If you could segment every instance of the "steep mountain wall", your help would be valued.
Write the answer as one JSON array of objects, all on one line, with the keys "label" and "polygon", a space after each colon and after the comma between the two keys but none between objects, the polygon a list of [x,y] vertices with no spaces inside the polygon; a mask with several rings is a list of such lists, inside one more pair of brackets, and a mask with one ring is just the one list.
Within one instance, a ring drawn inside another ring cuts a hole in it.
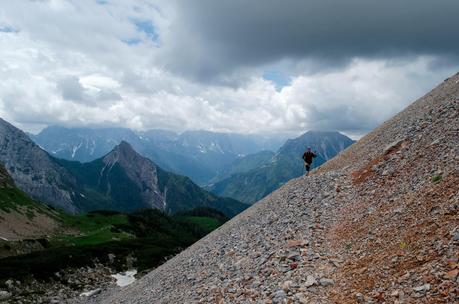
[{"label": "steep mountain wall", "polygon": [[48,203],[71,212],[76,212],[77,210],[73,204],[72,199],[75,182],[74,178],[64,169],[57,164],[47,153],[29,139],[27,135],[4,120],[0,119],[0,161],[5,167],[14,180],[18,188],[19,188],[34,198]]},{"label": "steep mountain wall", "polygon": [[380,303],[458,303],[459,215],[459,74],[457,74],[352,146],[308,177],[294,179],[223,226],[129,287],[121,290],[110,290],[91,300],[95,303]]},{"label": "steep mountain wall", "polygon": [[32,200],[24,193],[16,188],[12,179],[4,167],[0,163],[0,257],[2,257],[13,254],[14,250],[7,241],[18,240],[26,238],[32,238],[43,237],[56,231],[61,226],[56,217],[57,213],[48,207]]}]

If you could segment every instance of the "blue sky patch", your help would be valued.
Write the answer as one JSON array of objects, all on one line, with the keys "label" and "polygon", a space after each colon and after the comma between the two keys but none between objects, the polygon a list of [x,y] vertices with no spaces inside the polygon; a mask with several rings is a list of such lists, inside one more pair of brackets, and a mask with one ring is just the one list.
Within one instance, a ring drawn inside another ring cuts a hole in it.
[{"label": "blue sky patch", "polygon": [[10,26],[0,26],[0,32],[9,33],[16,33],[20,31]]},{"label": "blue sky patch", "polygon": [[146,34],[151,41],[157,42],[158,38],[155,28],[152,22],[148,20],[136,20],[138,21],[134,21],[134,23],[137,28],[137,30],[142,32]]},{"label": "blue sky patch", "polygon": [[277,90],[281,90],[284,87],[290,85],[291,81],[291,77],[284,73],[278,70],[272,69],[274,70],[268,70],[263,73],[263,78],[272,82],[275,84]]}]

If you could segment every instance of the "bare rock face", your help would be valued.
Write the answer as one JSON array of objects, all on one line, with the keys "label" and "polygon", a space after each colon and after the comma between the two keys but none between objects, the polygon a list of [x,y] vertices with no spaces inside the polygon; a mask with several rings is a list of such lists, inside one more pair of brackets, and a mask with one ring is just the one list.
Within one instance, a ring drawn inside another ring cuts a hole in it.
[{"label": "bare rock face", "polygon": [[146,208],[148,207],[163,210],[165,209],[165,197],[161,192],[158,185],[158,180],[156,166],[148,159],[139,154],[126,142],[122,141],[118,146],[103,158],[103,162],[106,166],[102,168],[101,174],[109,175],[111,170],[115,165],[119,165],[123,169],[125,173],[141,192],[140,194]]},{"label": "bare rock face", "polygon": [[31,141],[26,134],[0,118],[0,161],[14,180],[18,188],[25,192],[35,199],[46,202],[56,207],[64,209],[70,212],[78,212],[72,201],[72,186],[75,182],[71,175],[64,169],[54,162],[52,158],[43,150]]},{"label": "bare rock face", "polygon": [[4,167],[0,163],[0,259],[11,255],[26,254],[35,251],[42,250],[43,246],[40,241],[35,241],[30,239],[37,238],[41,238],[54,232],[60,225],[56,218],[56,212],[50,208],[32,200],[16,187],[13,180]]},{"label": "bare rock face", "polygon": [[425,303],[458,303],[459,249],[458,223],[459,205],[459,74],[456,74],[329,162],[308,176],[292,180],[282,187],[135,283],[123,289],[103,292],[88,303]]},{"label": "bare rock face", "polygon": [[0,164],[0,188],[9,188],[14,186],[14,182],[11,177],[6,170],[3,165]]}]

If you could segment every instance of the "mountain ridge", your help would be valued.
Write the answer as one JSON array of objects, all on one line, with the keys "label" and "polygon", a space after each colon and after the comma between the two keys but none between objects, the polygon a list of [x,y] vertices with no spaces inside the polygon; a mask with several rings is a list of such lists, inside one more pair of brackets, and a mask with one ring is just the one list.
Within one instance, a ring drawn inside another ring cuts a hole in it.
[{"label": "mountain ridge", "polygon": [[[75,176],[80,187],[87,196],[80,200],[83,210],[88,211],[100,209],[113,210],[128,212],[145,208],[153,208],[161,210],[167,213],[172,213],[189,210],[198,207],[211,207],[221,211],[231,217],[247,207],[246,205],[232,199],[218,197],[205,191],[195,184],[188,178],[165,171],[150,160],[140,155],[129,143],[123,141],[111,151],[102,157],[91,162],[83,163],[73,161],[59,160],[59,163]],[[91,206],[86,204],[89,199]]]},{"label": "mountain ridge", "polygon": [[267,149],[274,149],[281,145],[282,136],[278,135],[269,137],[260,135],[246,135],[234,133],[223,133],[207,131],[186,131],[180,134],[171,131],[156,129],[140,132],[136,132],[129,129],[119,128],[103,128],[99,129],[81,128],[70,128],[51,126],[46,128],[36,135],[29,134],[34,141],[55,157],[84,162],[89,162],[101,157],[110,151],[123,140],[128,142],[142,155],[150,159],[164,169],[174,173],[189,176],[192,180],[200,185],[204,185],[220,174],[235,160],[244,155]]},{"label": "mountain ridge", "polygon": [[[233,199],[221,198],[207,192],[196,185],[189,179],[175,175],[161,169],[150,160],[140,155],[126,141],[122,141],[104,156],[89,163],[82,163],[60,159],[51,156],[30,140],[26,134],[4,120],[0,120],[0,162],[4,163],[6,169],[10,174],[18,187],[35,199],[71,213],[76,213],[104,209],[128,212],[144,208],[154,208],[169,212],[185,211],[197,207],[214,207],[223,212],[228,216],[233,216],[245,208],[245,205]],[[159,174],[162,180],[158,179]]]},{"label": "mountain ridge", "polygon": [[164,210],[166,204],[165,197],[159,193],[158,188],[154,186],[158,184],[158,181],[156,167],[150,160],[142,157],[134,150],[130,144],[125,141],[123,141],[118,145],[108,154],[103,159],[104,162],[109,168],[118,163],[124,170],[131,180],[136,184],[138,188],[142,190],[141,196],[147,203],[146,205],[160,210]]},{"label": "mountain ridge", "polygon": [[320,166],[333,156],[337,154],[353,143],[354,141],[339,132],[333,131],[309,131],[296,138],[287,140],[272,157],[270,161],[257,168],[254,168],[246,172],[238,172],[224,179],[217,182],[208,188],[213,192],[221,196],[231,197],[246,203],[252,203],[264,197],[291,179],[300,176],[305,173],[302,159],[302,155],[309,146],[317,153],[317,157],[314,159],[313,168]]}]

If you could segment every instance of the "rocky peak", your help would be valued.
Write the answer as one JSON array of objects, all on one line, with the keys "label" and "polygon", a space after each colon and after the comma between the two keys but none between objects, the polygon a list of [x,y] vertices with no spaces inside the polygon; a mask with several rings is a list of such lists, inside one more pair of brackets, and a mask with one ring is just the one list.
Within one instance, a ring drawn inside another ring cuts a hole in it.
[{"label": "rocky peak", "polygon": [[136,152],[129,143],[123,140],[122,140],[119,145],[117,145],[115,149],[128,153],[136,153]]},{"label": "rocky peak", "polygon": [[308,131],[296,138],[288,140],[279,150],[279,154],[300,156],[305,151],[307,147],[311,147],[315,151],[325,160],[328,160],[353,143],[354,141],[346,136],[336,131]]},{"label": "rocky peak", "polygon": [[118,145],[114,147],[112,151],[107,154],[103,159],[104,163],[108,164],[113,165],[117,163],[124,168],[127,169],[141,170],[143,166],[147,168],[155,171],[155,166],[153,162],[137,153],[129,143],[125,141],[121,141]]},{"label": "rocky peak", "polygon": [[116,174],[113,170],[113,168],[118,165],[129,178],[140,190],[142,194],[141,194],[146,205],[153,208],[161,209],[161,210],[165,208],[165,199],[159,190],[157,172],[155,164],[135,151],[130,144],[125,141],[123,141],[118,145],[109,153],[105,156],[102,160],[105,165],[102,170],[101,174],[109,175]]},{"label": "rocky peak", "polygon": [[120,144],[119,144],[113,148],[113,149],[109,154],[109,155],[112,154],[116,155],[119,158],[130,159],[134,157],[139,156],[138,154],[129,143],[125,141],[121,141]]}]

